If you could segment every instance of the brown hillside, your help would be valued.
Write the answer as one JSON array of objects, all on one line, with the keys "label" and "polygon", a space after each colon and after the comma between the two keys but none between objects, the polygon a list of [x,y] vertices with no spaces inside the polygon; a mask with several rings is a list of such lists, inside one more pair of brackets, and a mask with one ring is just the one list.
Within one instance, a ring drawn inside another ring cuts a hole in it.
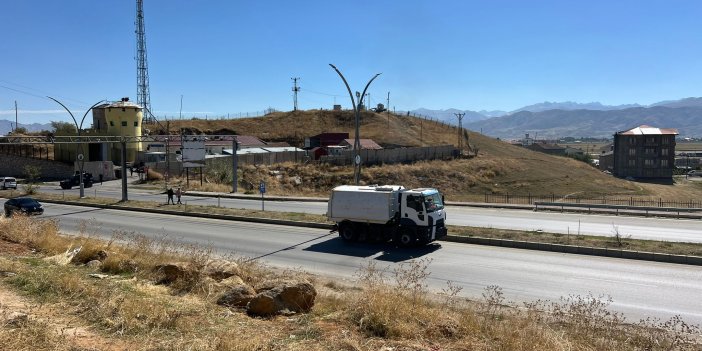
[{"label": "brown hillside", "polygon": [[[368,183],[393,183],[408,186],[435,186],[457,199],[476,199],[486,192],[521,194],[553,194],[561,195],[648,194],[646,190],[635,183],[611,177],[582,162],[563,157],[552,156],[528,150],[473,132],[468,132],[468,141],[473,149],[478,151],[478,157],[449,161],[420,162],[412,165],[379,166],[364,168],[363,179]],[[292,112],[275,112],[264,117],[227,120],[178,120],[170,122],[171,132],[184,127],[192,132],[215,134],[235,131],[239,135],[254,135],[266,141],[286,141],[295,146],[302,146],[305,137],[324,132],[349,132],[352,138],[354,134],[353,111],[312,110]],[[385,146],[418,146],[422,145],[457,144],[457,129],[437,122],[411,117],[363,112],[362,117],[361,134],[362,138],[370,138]],[[330,188],[341,183],[351,181],[352,168],[348,167],[322,167],[314,165],[286,165],[273,168],[284,168],[289,177],[268,179],[272,193],[293,194],[327,194]],[[267,179],[267,172],[263,169],[251,170],[248,178]],[[302,179],[302,185],[288,184],[284,180],[297,175]]]}]

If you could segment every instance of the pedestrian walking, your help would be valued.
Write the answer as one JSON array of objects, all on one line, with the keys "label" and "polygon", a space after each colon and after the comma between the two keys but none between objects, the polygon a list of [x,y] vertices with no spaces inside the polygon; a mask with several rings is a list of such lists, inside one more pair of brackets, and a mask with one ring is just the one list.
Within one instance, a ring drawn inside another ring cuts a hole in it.
[{"label": "pedestrian walking", "polygon": [[182,188],[178,187],[175,193],[177,200],[177,204],[181,204],[181,196],[182,194],[181,189]]},{"label": "pedestrian walking", "polygon": [[174,192],[172,188],[169,188],[167,191],[167,197],[168,195],[167,204],[175,204],[174,202],[173,195],[174,197]]}]

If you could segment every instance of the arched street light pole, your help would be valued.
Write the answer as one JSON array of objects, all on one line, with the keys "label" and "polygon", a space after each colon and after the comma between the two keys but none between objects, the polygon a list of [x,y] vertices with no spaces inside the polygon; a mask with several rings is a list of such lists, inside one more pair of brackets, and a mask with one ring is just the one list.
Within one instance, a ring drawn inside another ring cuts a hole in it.
[{"label": "arched street light pole", "polygon": [[360,151],[361,147],[360,142],[360,108],[363,103],[363,99],[369,86],[381,73],[377,74],[370,79],[366,85],[360,96],[357,91],[358,99],[358,103],[356,103],[352,92],[345,78],[338,68],[332,64],[328,64],[338,73],[344,83],[351,99],[355,115],[355,131],[354,148],[355,152],[354,163],[354,177],[355,185],[359,185],[361,172],[361,162]]},{"label": "arched street light pole", "polygon": [[69,114],[72,118],[76,127],[79,141],[77,159],[79,162],[80,173],[79,177],[80,193],[80,198],[84,198],[84,182],[83,169],[84,165],[83,150],[83,144],[81,138],[81,131],[84,120],[88,113],[90,111],[96,106],[106,100],[102,100],[92,105],[84,114],[79,124],[74,116],[70,110],[63,104],[59,101],[51,97],[47,96],[47,98],[51,99],[63,107]]}]

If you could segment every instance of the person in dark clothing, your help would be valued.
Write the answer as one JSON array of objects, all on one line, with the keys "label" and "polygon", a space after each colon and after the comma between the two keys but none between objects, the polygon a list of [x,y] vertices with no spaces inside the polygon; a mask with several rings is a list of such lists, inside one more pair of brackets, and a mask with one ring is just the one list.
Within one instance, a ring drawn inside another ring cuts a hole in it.
[{"label": "person in dark clothing", "polygon": [[175,204],[174,201],[174,192],[172,188],[169,188],[167,191],[168,201],[167,199],[167,204]]}]

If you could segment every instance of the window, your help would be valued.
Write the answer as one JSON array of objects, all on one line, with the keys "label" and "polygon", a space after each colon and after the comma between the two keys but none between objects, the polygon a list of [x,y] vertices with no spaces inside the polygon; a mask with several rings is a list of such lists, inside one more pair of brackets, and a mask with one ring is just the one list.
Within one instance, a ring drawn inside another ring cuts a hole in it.
[{"label": "window", "polygon": [[138,127],[138,121],[134,121],[134,127]]},{"label": "window", "polygon": [[655,160],[653,159],[645,159],[644,162],[644,166],[650,167],[655,166]]},{"label": "window", "polygon": [[114,126],[114,121],[110,121],[110,126]]},{"label": "window", "polygon": [[408,195],[406,200],[407,202],[407,207],[415,210],[419,212],[423,210],[423,207],[421,199],[416,196],[410,195]]},{"label": "window", "polygon": [[127,121],[122,121],[121,124],[122,127],[126,127],[127,125]]},{"label": "window", "polygon": [[628,138],[629,140],[629,144],[631,145],[635,145],[636,143],[636,137],[632,136]]},{"label": "window", "polygon": [[647,144],[651,144],[655,143],[655,138],[653,137],[646,137],[646,142]]},{"label": "window", "polygon": [[667,136],[662,136],[661,139],[661,144],[664,145],[668,145],[670,142],[670,138]]},{"label": "window", "polygon": [[629,151],[629,156],[635,156],[636,154],[636,149],[634,148],[630,148]]},{"label": "window", "polygon": [[651,148],[646,148],[645,150],[645,154],[647,155],[651,155],[655,154],[655,149]]},{"label": "window", "polygon": [[668,160],[666,159],[662,159],[660,165],[662,167],[668,167]]},{"label": "window", "polygon": [[628,161],[628,166],[631,167],[636,167],[636,161],[635,159],[631,159],[629,160]]},{"label": "window", "polygon": [[668,148],[664,148],[662,149],[661,150],[661,156],[668,156],[669,154],[669,150]]}]

